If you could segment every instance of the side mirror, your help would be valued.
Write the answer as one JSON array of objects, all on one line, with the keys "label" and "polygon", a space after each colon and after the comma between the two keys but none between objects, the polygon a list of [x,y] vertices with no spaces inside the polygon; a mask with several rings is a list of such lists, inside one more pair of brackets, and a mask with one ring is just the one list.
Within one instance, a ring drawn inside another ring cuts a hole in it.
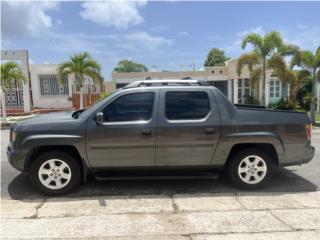
[{"label": "side mirror", "polygon": [[97,125],[102,126],[103,124],[104,116],[103,118],[103,113],[101,112],[97,112],[99,113],[96,113],[94,120],[95,121]]}]

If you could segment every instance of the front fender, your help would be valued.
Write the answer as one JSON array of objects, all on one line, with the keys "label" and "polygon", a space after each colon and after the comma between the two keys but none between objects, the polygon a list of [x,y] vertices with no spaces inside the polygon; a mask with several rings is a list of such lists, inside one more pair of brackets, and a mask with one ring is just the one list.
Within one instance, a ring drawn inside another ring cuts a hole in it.
[{"label": "front fender", "polygon": [[278,158],[279,162],[285,161],[285,152],[283,143],[279,135],[271,132],[243,132],[239,133],[233,133],[227,134],[221,137],[213,158],[211,164],[218,166],[224,166],[233,147],[238,144],[271,144],[275,148]]},{"label": "front fender", "polygon": [[35,134],[37,135],[32,135],[28,136],[22,140],[20,144],[22,151],[26,156],[39,147],[46,146],[46,147],[51,146],[72,146],[76,148],[80,156],[85,162],[88,165],[86,150],[85,145],[85,140],[84,136],[79,135],[59,134]]}]

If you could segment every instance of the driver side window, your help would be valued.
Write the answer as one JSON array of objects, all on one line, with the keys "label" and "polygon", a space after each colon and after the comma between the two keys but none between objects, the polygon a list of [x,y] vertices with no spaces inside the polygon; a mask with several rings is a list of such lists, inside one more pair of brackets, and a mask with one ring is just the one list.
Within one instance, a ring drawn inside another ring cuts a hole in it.
[{"label": "driver side window", "polygon": [[141,92],[137,93],[130,93],[119,97],[106,107],[103,111],[104,121],[107,122],[118,122],[141,121],[145,121],[150,120],[152,116],[155,94],[152,92]]}]

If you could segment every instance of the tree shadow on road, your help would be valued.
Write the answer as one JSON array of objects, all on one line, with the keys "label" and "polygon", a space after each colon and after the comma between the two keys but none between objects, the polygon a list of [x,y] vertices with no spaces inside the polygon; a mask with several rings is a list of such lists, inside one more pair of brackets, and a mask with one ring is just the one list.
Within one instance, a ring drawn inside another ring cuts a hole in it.
[{"label": "tree shadow on road", "polygon": [[[103,196],[122,197],[131,197],[144,195],[150,197],[157,197],[165,195],[184,194],[207,194],[214,196],[215,194],[232,195],[239,193],[246,195],[260,194],[273,195],[279,195],[286,193],[308,192],[317,190],[317,186],[306,179],[285,168],[281,168],[275,171],[272,181],[266,188],[259,190],[249,191],[238,189],[232,186],[226,175],[222,173],[218,179],[214,180],[205,180],[201,179],[183,180],[124,180],[98,181],[92,178],[85,184],[70,194],[58,197],[54,197],[56,201],[64,201],[81,199],[86,198],[90,198],[95,199]],[[20,174],[8,185],[8,193],[12,199],[23,200],[37,200],[41,201],[49,197],[39,193],[31,184],[25,175]]]}]

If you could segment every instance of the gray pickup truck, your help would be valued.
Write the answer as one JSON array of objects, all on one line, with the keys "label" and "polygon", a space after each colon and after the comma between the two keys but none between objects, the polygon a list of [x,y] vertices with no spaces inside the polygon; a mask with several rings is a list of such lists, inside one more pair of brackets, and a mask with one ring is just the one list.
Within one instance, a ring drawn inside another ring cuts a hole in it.
[{"label": "gray pickup truck", "polygon": [[8,158],[12,166],[21,171],[29,174],[32,183],[45,194],[65,194],[86,180],[89,174],[101,179],[140,177],[174,177],[198,176],[211,176],[202,172],[211,173],[217,170],[226,171],[235,185],[242,188],[255,189],[263,187],[271,178],[274,167],[307,163],[313,158],[315,149],[311,145],[311,126],[309,118],[305,113],[236,107],[216,88],[195,80],[147,80],[135,82],[117,91],[92,107],[85,110],[44,114],[17,123],[12,126],[10,134],[10,144],[7,150]]}]

